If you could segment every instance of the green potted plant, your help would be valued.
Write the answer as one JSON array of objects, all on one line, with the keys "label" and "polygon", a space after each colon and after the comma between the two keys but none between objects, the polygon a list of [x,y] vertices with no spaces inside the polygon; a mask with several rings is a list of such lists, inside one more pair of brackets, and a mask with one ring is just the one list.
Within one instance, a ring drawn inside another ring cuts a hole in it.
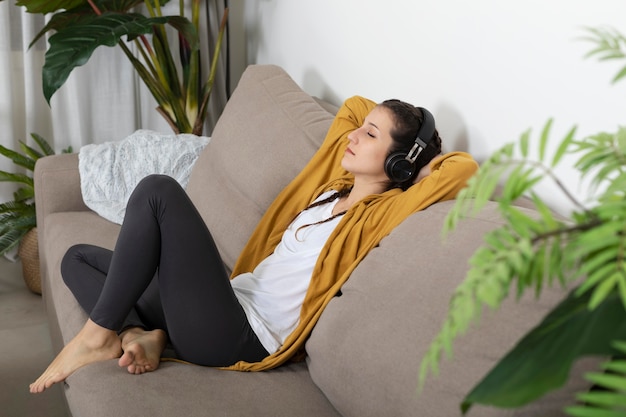
[{"label": "green potted plant", "polygon": [[[46,53],[42,74],[44,96],[48,102],[56,91],[63,85],[74,68],[87,62],[95,49],[101,46],[119,46],[127,57],[157,102],[157,110],[167,121],[175,133],[202,134],[207,113],[207,107],[213,86],[228,13],[227,8],[222,19],[208,77],[203,80],[200,72],[201,62],[198,30],[201,0],[191,0],[191,19],[185,18],[185,0],[179,0],[179,15],[164,16],[161,7],[170,0],[17,0],[16,5],[25,7],[28,12],[51,16],[48,22],[31,43],[31,45],[50,31],[56,32],[48,39],[49,47]],[[171,47],[167,28],[174,29],[178,45],[176,49]],[[134,55],[126,43],[134,43],[139,56]],[[147,16],[136,11],[142,4],[147,12]],[[173,57],[178,51],[178,61]]]},{"label": "green potted plant", "polygon": [[[419,382],[423,384],[430,370],[435,373],[443,351],[450,351],[455,338],[467,330],[478,317],[483,305],[496,310],[510,293],[521,294],[531,289],[539,296],[545,286],[559,283],[572,289],[542,322],[523,337],[468,394],[461,405],[462,413],[467,412],[476,403],[506,408],[520,407],[565,384],[573,362],[580,357],[591,355],[607,358],[600,369],[585,376],[595,388],[579,394],[565,412],[572,416],[587,417],[616,417],[626,415],[626,130],[623,126],[615,132],[603,132],[577,139],[575,127],[566,133],[554,152],[547,152],[552,120],[544,126],[536,144],[536,153],[531,152],[531,131],[523,134],[518,142],[508,144],[496,152],[485,162],[460,195],[446,220],[445,230],[450,232],[467,214],[480,210],[489,199],[496,200],[505,225],[486,235],[484,245],[471,257],[469,273],[452,296],[447,317],[422,362]],[[589,29],[589,38],[596,45],[589,55],[605,59],[626,59],[626,38],[614,30]],[[574,156],[581,181],[590,180],[590,201],[579,201],[558,178],[554,170],[565,155]],[[564,217],[555,215],[537,193],[537,185],[544,180],[552,181],[574,207],[571,214]],[[514,205],[522,195],[531,197],[537,210],[538,216],[531,216]],[[494,192],[504,176],[501,196],[494,197]],[[614,78],[614,83],[626,76],[625,66]]]},{"label": "green potted plant", "polygon": [[[35,293],[41,294],[36,228],[36,215],[34,199],[34,182],[32,176],[25,174],[0,171],[0,181],[18,183],[19,187],[13,194],[13,200],[0,204],[0,256],[18,248],[18,256],[21,258],[25,281],[28,287]],[[43,156],[54,155],[54,151],[45,139],[39,135],[32,132],[31,136],[39,149],[34,148],[20,140],[20,146],[22,153],[17,152],[0,145],[0,154],[10,159],[16,165],[30,172],[34,171],[36,161]],[[62,152],[68,153],[73,150],[69,148]]]}]

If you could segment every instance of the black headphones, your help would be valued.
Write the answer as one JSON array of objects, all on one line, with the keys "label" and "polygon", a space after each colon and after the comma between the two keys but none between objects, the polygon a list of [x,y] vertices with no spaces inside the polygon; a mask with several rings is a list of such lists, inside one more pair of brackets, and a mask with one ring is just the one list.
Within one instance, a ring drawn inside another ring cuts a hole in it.
[{"label": "black headphones", "polygon": [[409,151],[401,151],[390,154],[386,159],[384,168],[387,176],[395,183],[401,183],[410,179],[414,175],[417,166],[416,161],[421,152],[428,146],[435,134],[435,123],[434,118],[428,110],[420,107],[419,109],[423,115],[423,120],[412,147]]}]

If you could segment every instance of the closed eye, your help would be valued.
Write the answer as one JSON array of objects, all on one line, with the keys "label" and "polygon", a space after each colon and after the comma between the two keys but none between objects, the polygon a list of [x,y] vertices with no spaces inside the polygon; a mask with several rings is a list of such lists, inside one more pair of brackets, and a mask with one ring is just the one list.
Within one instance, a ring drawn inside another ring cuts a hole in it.
[{"label": "closed eye", "polygon": [[364,125],[368,127],[367,129],[367,133],[369,137],[373,138],[377,138],[377,135],[379,130],[378,126],[370,121],[366,120],[364,124]]}]

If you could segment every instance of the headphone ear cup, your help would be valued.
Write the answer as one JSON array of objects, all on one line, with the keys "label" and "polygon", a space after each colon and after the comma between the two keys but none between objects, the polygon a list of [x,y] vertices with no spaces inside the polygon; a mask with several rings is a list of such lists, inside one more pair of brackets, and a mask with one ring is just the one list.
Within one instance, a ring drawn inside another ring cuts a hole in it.
[{"label": "headphone ear cup", "polygon": [[385,163],[385,173],[394,183],[401,183],[411,178],[415,169],[415,164],[406,159],[407,154],[403,152],[397,152],[388,156]]}]

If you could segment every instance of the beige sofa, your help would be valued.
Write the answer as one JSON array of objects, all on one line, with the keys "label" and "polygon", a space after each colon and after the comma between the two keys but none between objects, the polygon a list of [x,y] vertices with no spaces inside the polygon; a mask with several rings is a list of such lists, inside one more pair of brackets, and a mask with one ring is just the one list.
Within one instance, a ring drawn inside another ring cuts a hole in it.
[{"label": "beige sofa", "polygon": [[[306,345],[307,360],[262,373],[240,373],[165,361],[157,372],[134,377],[118,367],[114,359],[84,367],[68,378],[63,390],[73,417],[132,416],[274,416],[303,417],[348,416],[359,417],[403,416],[448,417],[460,415],[458,404],[466,393],[505,352],[561,298],[561,291],[550,292],[539,302],[529,299],[508,303],[496,314],[486,314],[479,327],[457,341],[454,358],[443,363],[440,376],[430,378],[422,395],[416,395],[419,362],[440,327],[452,291],[465,275],[468,258],[481,243],[482,234],[500,224],[494,204],[463,224],[444,243],[441,238],[442,222],[453,202],[442,202],[410,217],[365,258],[338,296],[330,303]],[[212,232],[227,265],[232,266],[251,231],[273,198],[307,162],[323,139],[333,118],[332,106],[322,104],[301,90],[281,68],[270,66],[252,66],[247,69],[221,117],[210,142],[196,163],[187,189]],[[65,249],[76,243],[90,243],[112,248],[120,227],[105,220],[84,206],[79,186],[78,159],[75,154],[41,158],[35,169],[36,201],[43,289],[55,350],[59,350],[80,329],[87,317],[64,285],[58,268]],[[563,405],[572,400],[575,383],[520,411],[478,407],[472,409],[469,416],[558,416]]]}]

